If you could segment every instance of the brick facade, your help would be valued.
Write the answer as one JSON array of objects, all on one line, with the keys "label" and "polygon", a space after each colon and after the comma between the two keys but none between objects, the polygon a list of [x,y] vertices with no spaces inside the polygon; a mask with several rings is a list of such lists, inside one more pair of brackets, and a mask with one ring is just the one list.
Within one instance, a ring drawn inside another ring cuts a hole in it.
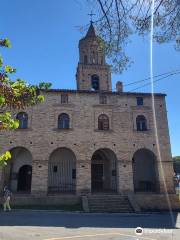
[{"label": "brick facade", "polygon": [[[159,149],[156,142],[155,129],[153,118],[152,97],[150,93],[128,93],[119,91],[115,92],[111,92],[111,80],[110,67],[105,62],[103,53],[101,52],[98,60],[93,64],[83,64],[83,54],[87,55],[87,59],[91,59],[91,49],[89,45],[94,37],[93,29],[90,29],[88,41],[84,39],[80,41],[80,60],[77,72],[77,82],[78,90],[49,90],[43,93],[46,101],[34,107],[30,107],[24,110],[28,115],[28,128],[7,132],[0,131],[0,141],[1,151],[11,150],[18,147],[24,148],[28,150],[32,157],[32,173],[31,196],[41,196],[44,198],[48,193],[48,170],[50,157],[54,150],[61,148],[69,149],[74,153],[76,160],[76,196],[86,193],[91,193],[91,170],[92,156],[98,150],[103,148],[106,153],[106,149],[116,157],[116,175],[117,193],[121,194],[130,192],[134,192],[133,175],[133,157],[137,150],[142,149],[147,149],[153,153],[156,157],[157,172],[159,187],[159,193],[163,194],[167,190],[168,193],[174,193],[173,168],[168,127],[167,114],[164,94],[155,94],[155,104],[157,128],[159,139]],[[58,116],[62,113],[68,113],[70,120],[70,125],[68,129],[58,129]],[[104,131],[98,129],[98,118],[100,114],[104,114],[108,116],[109,120],[109,130]],[[137,131],[136,116],[141,115],[146,116],[147,124],[147,131]],[[92,74],[98,75],[100,82],[100,89],[97,91],[91,91],[91,83],[90,78]],[[68,103],[61,103],[61,94],[65,92],[68,94]],[[5,182],[5,170],[1,170],[0,174],[1,180],[1,190]],[[100,104],[99,99],[102,94],[107,98],[107,104]],[[144,102],[142,106],[137,106],[137,97],[142,97]],[[96,54],[97,42],[95,42],[93,47]],[[17,161],[12,158],[13,164]],[[166,184],[166,190],[164,187],[164,180]],[[14,171],[18,174],[18,168]],[[160,150],[160,155],[157,151]],[[155,194],[152,198],[155,199]]]}]

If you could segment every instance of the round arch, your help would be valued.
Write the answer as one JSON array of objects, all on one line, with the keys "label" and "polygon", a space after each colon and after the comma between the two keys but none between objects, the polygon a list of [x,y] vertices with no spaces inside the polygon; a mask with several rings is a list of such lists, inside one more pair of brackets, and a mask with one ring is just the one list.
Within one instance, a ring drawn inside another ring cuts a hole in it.
[{"label": "round arch", "polygon": [[111,149],[105,148],[100,148],[93,153],[91,160],[91,187],[92,191],[109,192],[116,192],[117,190],[116,167],[117,163],[117,159],[116,155]]},{"label": "round arch", "polygon": [[65,192],[70,192],[74,193],[76,189],[76,157],[74,153],[71,149],[63,147],[54,150],[51,154],[49,159],[48,170],[48,193]]},{"label": "round arch", "polygon": [[140,148],[142,149],[139,149],[134,153],[132,161],[133,171],[133,175],[134,191],[137,192],[157,192],[159,189],[158,177],[157,160],[156,156],[151,150],[144,148]]},{"label": "round arch", "polygon": [[98,91],[100,87],[100,83],[99,76],[95,74],[91,76],[91,86],[92,90]]},{"label": "round arch", "polygon": [[[24,185],[23,189],[21,190],[24,192],[30,192],[31,190],[32,170],[32,155],[30,151],[27,148],[19,146],[17,147],[15,147],[10,150],[11,154],[11,159],[9,160],[7,165],[5,169],[4,170],[4,185],[8,185],[13,192],[17,192],[18,190],[18,185],[23,183]],[[23,177],[21,177],[21,183],[17,182],[19,181],[19,170],[25,165],[27,165],[31,167],[31,171],[25,171]],[[28,178],[28,182],[24,180],[27,178]],[[28,177],[29,175],[29,179]]]},{"label": "round arch", "polygon": [[24,166],[20,167],[18,174],[17,191],[20,192],[29,192],[31,191],[31,187],[32,173],[32,166],[30,165],[22,165]]}]

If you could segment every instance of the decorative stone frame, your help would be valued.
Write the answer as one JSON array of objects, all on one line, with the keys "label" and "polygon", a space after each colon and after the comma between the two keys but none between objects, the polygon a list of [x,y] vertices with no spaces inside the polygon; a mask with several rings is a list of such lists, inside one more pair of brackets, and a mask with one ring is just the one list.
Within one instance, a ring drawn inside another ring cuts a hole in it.
[{"label": "decorative stone frame", "polygon": [[28,116],[28,123],[27,128],[17,128],[16,131],[27,131],[32,130],[33,122],[32,124],[33,120],[32,117],[33,113],[33,109],[31,108],[27,108],[22,110],[14,112],[13,113],[15,120],[17,115],[17,114],[21,112],[25,112]]},{"label": "decorative stone frame", "polygon": [[[54,130],[61,131],[65,131],[72,130],[73,128],[73,110],[62,108],[58,108],[60,109],[56,109],[54,116]],[[69,115],[69,128],[67,129],[59,129],[58,126],[58,116],[63,113],[64,113],[65,113]]]},{"label": "decorative stone frame", "polygon": [[149,132],[147,131],[151,130],[150,124],[150,120],[149,113],[145,112],[134,112],[133,115],[133,130],[136,131],[138,130],[137,129],[136,119],[139,115],[143,115],[146,119],[147,125],[147,130],[145,131],[138,131],[139,132]]},{"label": "decorative stone frame", "polygon": [[[103,109],[105,110],[95,110],[94,113],[94,130],[96,131],[105,132],[112,131],[112,110],[110,111],[111,110],[107,110]],[[98,117],[102,114],[104,114],[108,116],[109,120],[109,130],[99,130],[98,127]]]}]

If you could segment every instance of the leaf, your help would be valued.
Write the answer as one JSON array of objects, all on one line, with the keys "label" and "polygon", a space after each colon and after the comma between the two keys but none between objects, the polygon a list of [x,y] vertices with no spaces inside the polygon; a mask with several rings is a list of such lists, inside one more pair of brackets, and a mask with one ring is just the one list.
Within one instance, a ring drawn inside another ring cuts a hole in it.
[{"label": "leaf", "polygon": [[6,161],[7,160],[11,158],[11,154],[8,150],[5,154]]},{"label": "leaf", "polygon": [[19,121],[18,120],[14,120],[13,129],[17,129],[19,126]]},{"label": "leaf", "polygon": [[1,95],[0,96],[0,105],[3,105],[5,102],[5,97]]},{"label": "leaf", "polygon": [[17,70],[8,65],[6,65],[5,68],[5,72],[8,73],[15,73],[16,71]]},{"label": "leaf", "polygon": [[43,102],[45,99],[43,95],[39,95],[37,98],[37,99],[39,102]]},{"label": "leaf", "polygon": [[7,165],[7,162],[5,161],[9,161],[7,160],[11,159],[11,153],[8,151],[7,150],[4,154],[0,155],[0,166],[3,167]]},{"label": "leaf", "polygon": [[3,59],[1,55],[0,57],[0,67],[4,66],[3,65]]},{"label": "leaf", "polygon": [[7,38],[5,38],[4,41],[4,46],[10,48],[11,46],[10,40]]},{"label": "leaf", "polygon": [[42,82],[40,83],[39,84],[39,88],[42,89],[48,90],[52,85],[52,84],[48,82],[49,83]]}]

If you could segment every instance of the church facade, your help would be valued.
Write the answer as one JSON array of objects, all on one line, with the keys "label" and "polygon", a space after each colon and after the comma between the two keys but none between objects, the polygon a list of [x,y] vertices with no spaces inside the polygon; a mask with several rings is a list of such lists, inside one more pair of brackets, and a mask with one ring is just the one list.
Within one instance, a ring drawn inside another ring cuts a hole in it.
[{"label": "church facade", "polygon": [[162,201],[166,209],[164,198],[167,192],[171,200],[175,199],[173,176],[173,169],[165,99],[165,94],[154,94],[159,147],[157,145],[152,105],[152,97],[150,93],[144,93],[124,92],[122,82],[117,82],[116,91],[112,91],[110,66],[106,64],[104,51],[99,43],[92,22],[86,35],[79,43],[79,61],[76,74],[77,90],[71,90],[51,89],[43,92],[45,98],[45,102],[18,112],[14,112],[20,123],[19,129],[12,131],[0,132],[0,143],[2,152],[8,150],[12,152],[12,159],[8,162],[8,166],[0,171],[0,186],[2,191],[4,185],[8,185],[16,196],[25,196],[29,204],[33,203],[33,199],[43,199],[44,203],[51,196],[57,204],[58,199],[62,198],[68,201],[78,201],[82,195],[111,194],[116,195],[127,195],[132,192],[137,202],[142,208],[146,205],[150,208],[161,208]]}]

